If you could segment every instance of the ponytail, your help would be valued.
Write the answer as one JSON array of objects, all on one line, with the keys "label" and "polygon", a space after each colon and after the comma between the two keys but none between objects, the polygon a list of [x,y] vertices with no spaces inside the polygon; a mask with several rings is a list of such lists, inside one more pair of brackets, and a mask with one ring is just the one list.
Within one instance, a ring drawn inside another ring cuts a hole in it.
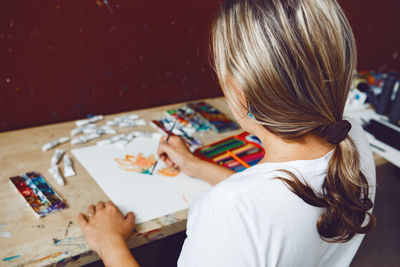
[{"label": "ponytail", "polygon": [[[313,206],[324,208],[324,210],[320,216],[317,223],[317,229],[322,239],[328,242],[347,242],[357,233],[363,234],[371,230],[375,225],[375,217],[368,211],[372,208],[373,204],[369,196],[369,187],[367,179],[360,170],[360,163],[358,151],[351,137],[347,136],[344,140],[337,144],[329,161],[328,167],[325,180],[322,186],[322,193],[317,193],[308,185],[303,183],[296,177],[291,172],[285,171],[292,179],[278,178],[285,182],[289,189],[307,203]],[[364,220],[368,217],[367,221]]]}]

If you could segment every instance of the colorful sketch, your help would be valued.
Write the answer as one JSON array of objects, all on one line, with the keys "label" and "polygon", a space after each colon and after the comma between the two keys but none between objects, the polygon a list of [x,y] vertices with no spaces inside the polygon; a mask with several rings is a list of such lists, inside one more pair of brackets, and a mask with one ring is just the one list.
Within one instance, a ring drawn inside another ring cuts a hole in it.
[{"label": "colorful sketch", "polygon": [[180,172],[177,168],[173,168],[165,167],[158,171],[158,174],[169,177],[173,177],[177,176]]},{"label": "colorful sketch", "polygon": [[[156,160],[154,155],[144,156],[143,153],[139,153],[137,156],[131,155],[126,155],[124,159],[118,158],[114,159],[118,165],[119,168],[126,171],[135,172],[139,172],[139,173],[151,175],[151,170],[154,165]],[[172,177],[177,176],[180,172],[178,169],[165,167],[165,168],[160,169],[157,173],[163,176]]]}]

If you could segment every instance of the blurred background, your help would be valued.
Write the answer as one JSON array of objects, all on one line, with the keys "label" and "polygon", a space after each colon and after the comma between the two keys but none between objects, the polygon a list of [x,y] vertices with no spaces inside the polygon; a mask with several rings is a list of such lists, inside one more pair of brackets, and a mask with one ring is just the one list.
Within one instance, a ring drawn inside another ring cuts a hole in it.
[{"label": "blurred background", "polygon": [[[90,114],[108,114],[178,102],[222,95],[209,63],[208,53],[209,27],[220,1],[212,0],[174,0],[164,1],[148,0],[144,1],[130,0],[40,0],[36,1],[22,0],[3,0],[0,12],[0,132],[34,126],[82,118]],[[351,23],[358,43],[359,70],[374,70],[384,72],[400,70],[400,42],[398,13],[400,2],[393,0],[374,1],[370,0],[339,0]]]}]

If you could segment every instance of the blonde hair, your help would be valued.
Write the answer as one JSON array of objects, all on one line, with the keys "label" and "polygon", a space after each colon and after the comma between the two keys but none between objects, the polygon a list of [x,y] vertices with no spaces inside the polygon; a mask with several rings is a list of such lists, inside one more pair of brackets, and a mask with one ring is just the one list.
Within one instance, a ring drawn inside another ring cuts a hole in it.
[{"label": "blonde hair", "polygon": [[[287,140],[299,140],[311,133],[326,138],[326,130],[332,124],[342,120],[344,108],[352,78],[352,73],[356,66],[356,46],[351,28],[341,8],[335,0],[225,0],[222,5],[214,21],[211,35],[214,67],[223,90],[229,102],[245,114],[249,112],[254,116],[257,122],[270,132]],[[376,224],[374,218],[368,211],[373,205],[369,197],[368,182],[360,170],[359,154],[350,136],[337,144],[330,160],[325,181],[322,188],[323,194],[318,194],[291,173],[291,179],[281,178],[291,190],[308,203],[325,209],[318,222],[317,227],[321,237],[328,242],[344,242],[349,240],[357,233],[366,233]],[[370,217],[368,223],[363,226],[366,214]],[[243,95],[244,101],[238,96],[237,89]]]}]

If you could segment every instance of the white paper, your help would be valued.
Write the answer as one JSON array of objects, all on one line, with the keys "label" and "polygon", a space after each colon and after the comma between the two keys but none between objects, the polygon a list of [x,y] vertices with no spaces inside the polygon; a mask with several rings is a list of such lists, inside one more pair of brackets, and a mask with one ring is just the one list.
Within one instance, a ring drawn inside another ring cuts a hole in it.
[{"label": "white paper", "polygon": [[[148,221],[169,214],[188,208],[192,200],[202,192],[206,192],[212,188],[209,184],[197,178],[190,177],[182,173],[176,177],[167,177],[156,174],[158,169],[165,167],[164,163],[160,160],[153,175],[149,175],[126,171],[118,168],[114,158],[119,158],[123,159],[127,154],[134,155],[141,153],[146,156],[156,153],[160,136],[156,136],[152,138],[146,137],[138,137],[134,139],[123,149],[112,146],[92,146],[71,150],[75,156],[107,195],[120,209],[125,214],[130,211],[134,212],[136,216],[136,223]],[[94,204],[99,200],[93,199]],[[185,199],[190,202],[186,203]]]}]

